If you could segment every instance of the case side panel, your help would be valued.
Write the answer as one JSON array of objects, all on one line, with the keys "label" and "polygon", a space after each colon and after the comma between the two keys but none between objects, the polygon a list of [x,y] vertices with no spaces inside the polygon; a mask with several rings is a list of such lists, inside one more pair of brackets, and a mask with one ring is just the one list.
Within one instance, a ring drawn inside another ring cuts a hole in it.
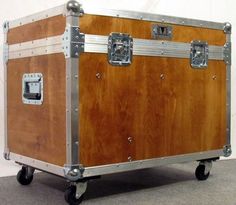
[{"label": "case side panel", "polygon": [[9,45],[14,44],[21,43],[34,40],[46,38],[54,36],[61,35],[64,33],[66,25],[66,20],[64,16],[63,15],[59,15],[59,16],[52,17],[38,21],[32,22],[32,23],[17,27],[13,28],[9,30],[8,39],[8,43]]},{"label": "case side panel", "polygon": [[139,56],[134,56],[132,65],[124,67],[111,66],[107,61],[107,56],[103,54],[93,54],[83,53],[80,60],[80,150],[81,162],[85,167],[148,159],[215,150],[222,149],[226,143],[226,67],[224,61],[209,61],[209,65],[207,69],[203,70],[197,70],[190,67],[189,59],[168,58]]},{"label": "case side panel", "polygon": [[[7,72],[7,89],[8,93],[7,97],[8,107],[7,113],[8,119],[7,118],[8,126],[8,144],[11,153],[13,153],[60,166],[64,166],[66,159],[66,127],[65,129],[66,121],[66,114],[65,73],[66,75],[65,66],[65,58],[63,54],[53,54],[51,55],[47,55],[21,59],[9,60]],[[42,105],[32,105],[24,104],[22,100],[22,81],[23,75],[29,73],[41,73],[43,77],[43,101]]]}]

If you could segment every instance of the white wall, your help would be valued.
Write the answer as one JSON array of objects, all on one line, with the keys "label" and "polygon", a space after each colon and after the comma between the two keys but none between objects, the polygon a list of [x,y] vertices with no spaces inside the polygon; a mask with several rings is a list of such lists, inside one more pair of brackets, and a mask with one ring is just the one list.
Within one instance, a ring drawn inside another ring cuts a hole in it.
[{"label": "white wall", "polygon": [[[135,10],[155,13],[162,14],[207,20],[215,21],[224,22],[228,21],[232,23],[233,27],[233,34],[236,34],[236,15],[235,11],[236,5],[236,0],[198,0],[197,3],[193,1],[185,0],[138,0],[118,0],[82,0],[79,2],[97,6],[101,7],[122,9],[131,10]],[[2,25],[5,20],[10,20],[34,13],[55,6],[65,3],[67,1],[61,0],[55,0],[51,1],[47,0],[10,0],[8,1],[4,0],[0,0],[1,5],[0,10],[0,24]],[[3,99],[3,70],[1,65],[0,73],[0,151],[3,146]],[[235,95],[232,95],[232,137],[234,137],[236,133],[236,109],[235,111],[236,100]],[[232,93],[235,93],[236,85],[236,75],[235,71],[236,61],[233,57],[232,77]],[[232,144],[235,151],[232,157],[236,157],[236,140],[233,138]],[[0,56],[0,66],[2,63],[2,47],[1,45]],[[0,43],[3,39],[3,34],[1,30],[0,37]],[[235,35],[233,35],[232,39],[234,44]],[[235,52],[235,47],[233,46],[233,56]]]}]

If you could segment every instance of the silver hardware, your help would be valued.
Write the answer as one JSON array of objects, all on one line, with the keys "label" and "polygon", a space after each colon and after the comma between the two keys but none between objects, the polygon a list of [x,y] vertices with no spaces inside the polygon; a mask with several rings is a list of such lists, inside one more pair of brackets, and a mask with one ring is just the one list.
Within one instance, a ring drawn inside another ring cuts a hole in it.
[{"label": "silver hardware", "polygon": [[228,22],[227,21],[224,25],[224,29],[223,27],[224,33],[229,34],[231,34],[232,30],[232,25]]},{"label": "silver hardware", "polygon": [[80,5],[77,1],[73,0],[70,0],[67,4],[66,6],[68,13],[67,15],[78,16],[83,16],[84,12],[84,11],[81,4]]},{"label": "silver hardware", "polygon": [[224,157],[230,157],[232,153],[231,145],[225,145],[223,149],[224,153]]},{"label": "silver hardware", "polygon": [[62,37],[62,49],[64,52],[65,58],[78,58],[80,53],[83,52],[84,52],[84,47],[85,35],[81,33],[80,32],[80,28],[77,26],[67,26],[64,33]]},{"label": "silver hardware", "polygon": [[17,19],[9,22],[9,27],[10,29],[21,26],[34,22],[46,19],[52,17],[60,15],[63,15],[65,12],[65,5],[61,5],[41,12],[36,13],[32,15],[27,16],[22,18]]},{"label": "silver hardware", "polygon": [[83,178],[83,174],[85,169],[84,168],[82,165],[65,165],[64,168],[64,172],[65,178],[66,178],[71,181],[74,182],[78,181],[79,179]]},{"label": "silver hardware", "polygon": [[[185,58],[189,58],[190,44],[188,43],[184,43],[164,41],[153,40],[137,39],[133,39],[134,48],[133,49],[133,55],[144,56],[161,56],[166,57]],[[47,54],[59,53],[63,52],[62,47],[61,36],[56,36],[54,37],[50,37],[46,39],[41,39],[33,41],[34,42],[32,45],[32,41],[26,42],[19,44],[9,45],[9,59],[15,59],[27,57],[43,55]],[[108,53],[107,47],[108,43],[108,36],[90,35],[86,33],[85,38],[84,52],[95,53]],[[214,60],[223,60],[223,54],[224,46],[209,46],[209,59]],[[44,51],[47,50],[47,52]]]},{"label": "silver hardware", "polygon": [[130,162],[132,162],[132,157],[130,155],[128,158],[129,163]]},{"label": "silver hardware", "polygon": [[129,65],[132,63],[133,49],[133,39],[129,34],[115,33],[111,33],[108,40],[108,60],[111,65],[116,65],[120,66]]},{"label": "silver hardware", "polygon": [[97,73],[96,76],[97,79],[101,79],[102,77],[101,73]]},{"label": "silver hardware", "polygon": [[227,42],[224,46],[224,60],[226,64],[227,65],[231,65],[231,42]]},{"label": "silver hardware", "polygon": [[191,66],[194,68],[200,69],[205,68],[208,66],[209,52],[209,50],[207,42],[199,41],[192,41],[191,43],[191,47],[190,58]]},{"label": "silver hardware", "polygon": [[132,137],[129,137],[128,140],[129,143],[131,144],[133,140],[132,141]]},{"label": "silver hardware", "polygon": [[161,74],[160,77],[161,80],[164,80],[165,79],[165,75],[163,74]]},{"label": "silver hardware", "polygon": [[42,105],[43,101],[43,75],[40,73],[31,73],[27,74],[24,74],[22,80],[22,100],[24,104],[37,105]]},{"label": "silver hardware", "polygon": [[9,23],[7,20],[5,23],[4,21],[3,28],[4,36],[5,36],[3,47],[3,59],[4,63],[7,63],[9,59],[9,47],[7,43],[7,36],[9,29]]},{"label": "silver hardware", "polygon": [[5,148],[3,155],[3,156],[6,160],[10,160],[10,152],[8,148]]},{"label": "silver hardware", "polygon": [[71,183],[74,184],[76,187],[76,196],[75,194],[76,199],[78,199],[86,192],[87,188],[88,181],[87,183],[87,181],[83,182]]},{"label": "silver hardware", "polygon": [[172,39],[172,27],[170,26],[160,25],[154,24],[156,25],[152,25],[152,38],[155,39],[165,39],[169,40]]},{"label": "silver hardware", "polygon": [[217,78],[216,75],[212,76],[213,81],[214,80],[218,79]]},{"label": "silver hardware", "polygon": [[[73,172],[76,173],[81,166],[78,165],[80,156],[79,155],[79,145],[80,141],[79,130],[79,75],[79,57],[80,53],[83,49],[83,43],[84,39],[82,34],[80,34],[79,30],[79,26],[80,18],[76,15],[71,14],[66,16],[66,21],[67,25],[65,34],[66,33],[70,35],[64,37],[67,42],[69,47],[75,46],[76,50],[72,56],[71,48],[69,48],[69,52],[70,52],[66,58],[66,77],[65,75],[66,81],[66,163],[71,169],[71,173],[73,177]],[[68,39],[65,38],[68,37]]]},{"label": "silver hardware", "polygon": [[85,2],[83,6],[86,14],[90,14],[107,16],[118,17],[123,18],[136,19],[140,20],[140,16],[142,16],[142,20],[143,19],[147,21],[158,22],[164,22],[168,24],[173,24],[190,26],[197,27],[208,28],[212,29],[223,30],[223,28],[224,24],[222,23],[213,22],[200,20],[183,18],[181,17],[170,16],[154,14],[142,12],[122,10],[110,9],[106,9],[97,7],[93,7]]},{"label": "silver hardware", "polygon": [[[116,164],[105,165],[101,166],[87,167],[81,170],[83,172],[82,177],[85,178],[102,175],[122,172],[134,170],[149,168],[171,164],[177,163],[181,163],[213,158],[224,156],[223,148],[222,150],[217,150],[202,152],[173,156],[144,160],[135,161]],[[67,170],[66,172],[65,167],[55,165],[27,157],[13,153],[10,153],[10,159],[17,162],[21,164],[25,164],[34,168],[48,172],[59,176],[66,177],[65,173],[71,170],[70,166],[67,166]],[[77,177],[80,179],[82,178]]]},{"label": "silver hardware", "polygon": [[207,161],[202,161],[198,164],[203,165],[205,166],[205,170],[204,173],[206,176],[209,172],[210,174],[210,172],[212,168],[212,161],[206,160]]}]

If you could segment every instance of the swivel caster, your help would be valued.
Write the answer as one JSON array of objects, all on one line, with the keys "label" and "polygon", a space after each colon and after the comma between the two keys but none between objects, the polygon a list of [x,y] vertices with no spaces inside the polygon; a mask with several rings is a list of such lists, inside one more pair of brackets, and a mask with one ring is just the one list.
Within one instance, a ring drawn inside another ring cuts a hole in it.
[{"label": "swivel caster", "polygon": [[31,183],[33,180],[34,169],[30,167],[24,166],[23,166],[21,170],[18,172],[17,176],[17,180],[20,184],[25,186],[31,184]]},{"label": "swivel caster", "polygon": [[87,182],[81,182],[77,183],[73,183],[69,186],[65,192],[65,198],[66,202],[70,205],[77,205],[81,204],[84,198],[84,195],[86,191],[87,187]]},{"label": "swivel caster", "polygon": [[202,161],[198,164],[200,165],[196,168],[195,175],[198,180],[201,181],[207,180],[210,174],[210,173],[212,166],[212,161]]}]

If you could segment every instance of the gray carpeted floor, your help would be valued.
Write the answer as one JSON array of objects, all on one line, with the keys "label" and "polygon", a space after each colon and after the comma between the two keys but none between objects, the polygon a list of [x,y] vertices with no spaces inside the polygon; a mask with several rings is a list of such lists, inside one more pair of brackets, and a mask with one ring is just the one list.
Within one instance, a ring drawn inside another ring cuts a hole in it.
[{"label": "gray carpeted floor", "polygon": [[[200,182],[195,179],[194,173],[197,163],[170,165],[170,166],[112,175],[104,176],[100,179],[90,182],[85,198],[84,205],[172,205],[236,205],[236,160],[227,160],[214,163],[210,178],[206,181]],[[35,174],[34,182],[28,187],[21,187],[16,181],[15,177],[0,178],[0,205],[67,205],[64,201],[64,191],[66,187],[66,182],[62,179],[45,173]]]}]

